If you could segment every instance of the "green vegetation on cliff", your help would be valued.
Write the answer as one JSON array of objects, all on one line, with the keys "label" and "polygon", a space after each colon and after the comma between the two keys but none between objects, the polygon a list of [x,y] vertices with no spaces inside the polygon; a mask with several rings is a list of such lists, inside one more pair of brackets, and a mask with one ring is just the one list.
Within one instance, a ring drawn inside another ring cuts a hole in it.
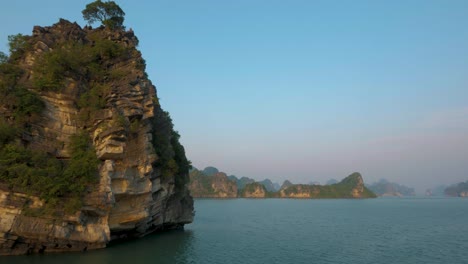
[{"label": "green vegetation on cliff", "polygon": [[82,11],[83,17],[90,25],[98,21],[99,21],[105,26],[113,29],[118,28],[122,28],[123,26],[124,18],[125,14],[123,10],[113,1],[109,1],[103,2],[98,0],[91,3],[87,4],[85,9]]},{"label": "green vegetation on cliff", "polygon": [[190,173],[190,182],[193,184],[195,181],[197,186],[192,187],[192,195],[196,194],[195,195],[195,198],[197,193],[201,196],[212,196],[217,195],[212,185],[212,176],[205,175],[203,172],[196,169],[193,169]]},{"label": "green vegetation on cliff", "polygon": [[[28,68],[24,61],[26,54],[34,52],[35,41],[33,37],[20,34],[9,36],[10,55],[1,54],[0,67],[0,105],[2,109],[0,120],[0,181],[11,190],[38,196],[44,200],[47,208],[57,210],[64,209],[68,212],[74,212],[82,206],[82,197],[89,186],[96,182],[99,162],[88,135],[84,130],[70,137],[69,149],[71,156],[66,159],[58,159],[53,153],[49,153],[35,147],[29,146],[32,130],[36,123],[40,121],[45,105],[39,94],[45,92],[61,93],[66,86],[68,79],[79,80],[82,84],[76,104],[80,112],[80,119],[84,127],[94,121],[93,117],[107,104],[105,99],[110,93],[112,84],[125,77],[128,72],[120,72],[109,66],[124,58],[129,58],[132,53],[140,53],[136,49],[127,47],[122,44],[107,38],[108,33],[101,30],[90,32],[86,41],[75,41],[73,36],[66,36],[63,40],[57,39],[48,42],[51,48],[44,52],[35,54],[35,61],[32,67],[32,78],[24,78]],[[188,171],[188,166],[183,149],[178,142],[178,134],[171,130],[172,135],[169,140],[174,150],[173,157],[178,171]],[[134,123],[124,122],[126,130],[130,131],[131,125],[137,123],[133,119]],[[61,19],[60,23],[66,27],[73,24]],[[189,177],[185,176],[182,182],[187,182]],[[113,27],[117,30],[123,27]]]},{"label": "green vegetation on cliff", "polygon": [[[353,173],[338,183],[324,186],[320,185],[294,184],[287,180],[283,184],[282,188],[278,191],[271,191],[266,188],[264,182],[256,182],[252,179],[248,179],[252,181],[242,185],[242,189],[238,188],[237,197],[248,198],[376,198],[375,194],[364,186],[362,176],[358,173]],[[234,176],[226,177],[224,173],[218,173],[210,176],[198,170],[195,169],[190,172],[190,189],[194,197],[226,198],[220,190],[224,191],[230,189],[235,182],[239,186],[239,179]],[[266,181],[267,183],[272,181]]]},{"label": "green vegetation on cliff", "polygon": [[155,113],[155,117],[152,119],[153,123],[153,144],[158,158],[156,163],[161,169],[161,176],[166,179],[175,175],[175,184],[176,188],[183,188],[189,181],[189,170],[191,167],[191,162],[186,157],[184,147],[179,143],[180,136],[177,131],[174,130],[172,120],[168,112],[160,110]]},{"label": "green vegetation on cliff", "polygon": [[[25,41],[25,37],[21,35],[9,36],[10,44],[10,58],[4,57],[0,63],[0,104],[4,109],[0,121],[3,126],[0,125],[0,130],[6,129],[9,130],[8,126],[15,128],[19,128],[23,129],[27,128],[30,122],[35,120],[40,114],[44,108],[44,104],[38,95],[38,94],[26,88],[27,85],[19,80],[25,72],[18,64],[18,60],[24,52]],[[0,135],[7,133],[7,131],[0,131]]]},{"label": "green vegetation on cliff", "polygon": [[362,177],[359,173],[353,173],[338,183],[329,185],[316,185],[294,184],[284,187],[280,191],[280,197],[297,198],[375,198],[376,196],[374,193],[364,186],[363,182]]},{"label": "green vegetation on cliff", "polygon": [[0,67],[0,104],[3,108],[2,115],[0,119],[0,182],[4,183],[11,190],[38,196],[44,200],[46,204],[45,209],[54,211],[64,209],[68,212],[74,212],[82,206],[82,197],[87,187],[97,180],[97,171],[99,162],[87,134],[83,132],[70,136],[70,149],[71,157],[67,160],[59,160],[51,153],[44,152],[42,149],[32,148],[28,146],[26,138],[30,137],[31,128],[40,118],[45,106],[38,93],[45,89],[58,89],[66,76],[70,76],[71,72],[75,74],[84,74],[78,70],[85,68],[85,63],[82,58],[86,56],[82,47],[64,45],[41,56],[35,65],[37,71],[33,82],[21,78],[24,72],[21,60],[31,47],[30,37],[21,35],[9,36],[10,44],[10,57],[2,60]]},{"label": "green vegetation on cliff", "polygon": [[190,164],[180,143],[180,135],[175,131],[169,114],[161,109],[155,88],[145,73],[145,62],[137,49],[138,41],[132,30],[126,31],[122,23],[124,12],[113,2],[97,1],[87,6],[88,19],[97,19],[102,15],[103,26],[96,28],[80,26],[63,19],[51,26],[35,26],[30,36],[18,35],[10,36],[10,55],[0,54],[0,213],[0,254],[18,254],[83,250],[101,248],[114,239],[139,237],[155,231],[179,228],[193,220],[193,201],[187,187]]},{"label": "green vegetation on cliff", "polygon": [[207,175],[202,171],[193,168],[190,172],[190,179],[189,188],[192,196],[200,198],[233,198],[237,197],[238,191],[235,181],[230,180],[225,173],[219,172],[212,175]]},{"label": "green vegetation on cliff", "polygon": [[[78,208],[78,197],[83,194],[86,186],[92,183],[89,168],[96,174],[98,165],[92,157],[76,151],[71,145],[71,159],[58,161],[53,153],[46,153],[41,150],[29,147],[28,142],[20,139],[30,137],[30,128],[39,122],[45,105],[40,96],[41,93],[65,93],[71,79],[79,84],[76,107],[79,111],[79,123],[82,129],[93,126],[97,118],[105,113],[100,111],[108,107],[108,99],[113,93],[113,88],[116,84],[128,82],[126,78],[136,66],[140,71],[145,69],[144,60],[133,61],[129,61],[133,58],[141,58],[140,53],[135,47],[109,38],[113,32],[103,29],[89,30],[85,36],[73,36],[75,25],[62,19],[60,23],[65,30],[70,26],[70,35],[62,39],[44,40],[51,46],[44,52],[35,54],[35,61],[32,67],[32,78],[24,78],[29,66],[24,63],[26,53],[32,53],[36,40],[30,36],[16,35],[10,37],[10,57],[2,56],[0,67],[0,104],[3,109],[0,119],[0,142],[2,149],[3,174],[0,180],[7,183],[12,190],[29,190],[33,193],[40,194],[48,204],[55,204],[57,199],[65,195],[73,197],[73,208]],[[188,171],[191,166],[185,155],[185,151],[179,140],[180,136],[174,129],[169,113],[164,111],[157,105],[154,113],[154,117],[150,119],[152,123],[153,144],[157,157],[156,166],[160,169],[162,178],[172,181],[173,175],[176,189],[183,189],[189,180]],[[117,112],[114,124],[115,128],[119,127],[130,136],[139,132],[141,117],[128,118]],[[18,162],[24,162],[24,168],[11,168]],[[120,26],[111,29],[125,35]],[[130,67],[114,67],[127,62]],[[36,170],[50,172],[33,175]],[[11,155],[21,157],[16,160],[11,159]],[[25,169],[25,173],[20,172],[19,169]],[[71,180],[72,184],[63,184]],[[32,182],[41,182],[33,186]],[[137,39],[131,36],[136,44]],[[80,170],[87,175],[79,174]],[[78,42],[75,38],[82,38]]]},{"label": "green vegetation on cliff", "polygon": [[125,76],[126,72],[119,72],[109,67],[109,63],[113,60],[119,60],[123,57],[129,57],[131,52],[137,52],[133,50],[125,47],[120,43],[115,42],[106,38],[104,31],[96,31],[89,35],[88,43],[85,44],[73,41],[65,41],[50,51],[43,54],[39,57],[34,65],[33,86],[31,87],[43,91],[53,91],[58,92],[65,87],[65,82],[67,78],[87,80],[90,87],[84,90],[81,96],[82,99],[77,102],[80,108],[85,108],[100,109],[104,107],[103,100],[107,94],[111,92],[108,87],[113,81],[117,81],[121,78]]},{"label": "green vegetation on cliff", "polygon": [[37,196],[41,198],[45,201],[46,205],[45,209],[49,211],[56,211],[62,208],[67,212],[71,213],[82,207],[82,196],[86,188],[97,181],[97,170],[99,162],[96,156],[95,151],[90,142],[88,135],[84,133],[79,133],[71,137],[71,142],[70,146],[72,154],[70,160],[58,160],[53,156],[42,151],[25,147],[21,143],[10,141],[6,144],[2,145],[0,149],[0,182],[6,183],[9,189],[15,191]]}]

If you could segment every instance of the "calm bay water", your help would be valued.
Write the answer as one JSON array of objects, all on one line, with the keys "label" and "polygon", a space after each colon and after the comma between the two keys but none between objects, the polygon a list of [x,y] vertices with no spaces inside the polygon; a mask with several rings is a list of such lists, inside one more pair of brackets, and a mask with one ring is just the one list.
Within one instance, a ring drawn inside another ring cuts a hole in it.
[{"label": "calm bay water", "polygon": [[273,199],[195,200],[196,215],[195,222],[186,226],[185,231],[175,231],[154,235],[141,239],[112,246],[106,249],[81,253],[36,256],[0,257],[0,263],[25,264],[123,263],[127,264],[152,263],[326,263],[468,263],[468,199],[454,198],[381,198],[362,200],[309,200]]}]

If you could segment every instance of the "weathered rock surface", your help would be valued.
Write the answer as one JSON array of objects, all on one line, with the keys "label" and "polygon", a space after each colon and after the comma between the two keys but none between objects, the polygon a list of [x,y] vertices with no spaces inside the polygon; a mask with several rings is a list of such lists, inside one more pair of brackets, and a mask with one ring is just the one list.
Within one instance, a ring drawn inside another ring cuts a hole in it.
[{"label": "weathered rock surface", "polygon": [[[91,137],[98,157],[101,161],[98,184],[89,187],[86,194],[83,198],[84,206],[74,214],[27,216],[25,208],[43,207],[43,202],[37,197],[11,190],[0,184],[0,255],[46,252],[79,251],[105,247],[111,240],[139,237],[154,231],[181,227],[193,221],[193,201],[185,184],[188,180],[188,171],[170,174],[164,172],[164,167],[153,142],[157,140],[172,142],[172,134],[156,137],[160,128],[156,126],[164,113],[157,102],[156,90],[140,65],[142,60],[140,52],[136,50],[137,38],[129,31],[111,31],[103,27],[95,29],[81,27],[75,23],[61,20],[51,27],[34,27],[33,34],[27,42],[33,47],[32,52],[27,52],[21,60],[19,65],[26,71],[20,81],[28,88],[31,84],[31,79],[34,75],[34,65],[39,56],[70,42],[85,45],[93,45],[92,35],[110,40],[130,50],[124,57],[113,58],[102,63],[108,68],[123,75],[117,80],[110,80],[107,84],[111,90],[105,99],[105,107],[96,112],[89,122],[82,122],[79,115],[83,114],[77,106],[78,96],[92,84],[85,78],[67,78],[61,92],[45,91],[39,93],[46,106],[40,120],[31,124],[32,130],[26,139],[28,147],[42,150],[55,156],[61,160],[70,158],[69,147],[70,136],[81,130],[88,132]],[[174,146],[169,146],[166,152],[174,154]],[[218,176],[219,182],[224,177]],[[227,196],[233,191],[227,192]]]},{"label": "weathered rock surface", "polygon": [[308,198],[312,199],[319,198],[373,198],[377,197],[374,193],[365,187],[362,177],[359,173],[354,173],[345,178],[339,183],[324,186],[320,185],[294,184],[287,180],[283,184],[279,191],[269,191],[262,182],[250,182],[245,184],[241,190],[236,183],[237,177],[226,177],[226,173],[217,173],[212,176],[207,175],[200,171],[195,169],[190,172],[190,183],[189,188],[193,197],[198,198],[233,198],[237,197],[242,198]]},{"label": "weathered rock surface", "polygon": [[255,183],[250,183],[246,185],[245,186],[242,190],[239,195],[239,197],[246,198],[266,198],[268,193],[265,186],[262,183],[258,182],[253,182]]},{"label": "weathered rock surface", "polygon": [[373,198],[377,196],[365,187],[362,177],[359,173],[353,173],[338,183],[330,185],[323,185],[287,184],[283,184],[282,188],[279,192],[279,197],[282,198]]},{"label": "weathered rock surface", "polygon": [[225,173],[219,172],[211,176],[206,175],[202,172],[195,169],[190,172],[190,182],[189,187],[191,195],[195,198],[236,198],[238,190],[235,182],[229,179]]}]

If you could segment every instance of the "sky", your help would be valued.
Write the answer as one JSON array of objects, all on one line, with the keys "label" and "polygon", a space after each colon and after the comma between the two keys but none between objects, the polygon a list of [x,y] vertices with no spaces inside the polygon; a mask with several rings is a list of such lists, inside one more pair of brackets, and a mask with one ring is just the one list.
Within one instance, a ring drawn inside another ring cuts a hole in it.
[{"label": "sky", "polygon": [[[414,187],[420,192],[440,184],[450,184],[468,180],[468,15],[468,1],[413,0],[395,1],[369,0],[312,1],[242,0],[230,1],[208,0],[151,1],[119,0],[119,4],[126,13],[124,25],[133,29],[140,41],[139,47],[147,63],[147,73],[156,86],[162,107],[170,113],[188,157],[196,168],[214,166],[227,173],[261,180],[267,177],[280,183],[289,178],[293,183],[324,182],[331,178],[342,179],[356,170],[363,175],[365,182],[371,183],[382,178]],[[7,36],[18,33],[30,34],[34,25],[48,26],[57,22],[60,17],[85,25],[81,12],[89,1],[72,1],[54,0],[32,1],[17,0],[3,2],[0,11],[0,51],[8,52]]]}]

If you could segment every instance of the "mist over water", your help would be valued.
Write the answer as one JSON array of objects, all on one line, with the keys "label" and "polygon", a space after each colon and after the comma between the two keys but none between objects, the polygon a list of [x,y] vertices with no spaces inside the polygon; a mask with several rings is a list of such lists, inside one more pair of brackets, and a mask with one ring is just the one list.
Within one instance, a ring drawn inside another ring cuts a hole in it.
[{"label": "mist over water", "polygon": [[312,200],[272,199],[196,200],[196,217],[194,223],[186,226],[185,231],[173,231],[149,236],[142,239],[114,245],[106,249],[81,253],[38,256],[0,257],[0,263],[28,264],[121,263],[287,263],[449,263],[465,263],[468,258],[467,244],[468,222],[468,199],[454,198],[379,198],[362,200]]}]

